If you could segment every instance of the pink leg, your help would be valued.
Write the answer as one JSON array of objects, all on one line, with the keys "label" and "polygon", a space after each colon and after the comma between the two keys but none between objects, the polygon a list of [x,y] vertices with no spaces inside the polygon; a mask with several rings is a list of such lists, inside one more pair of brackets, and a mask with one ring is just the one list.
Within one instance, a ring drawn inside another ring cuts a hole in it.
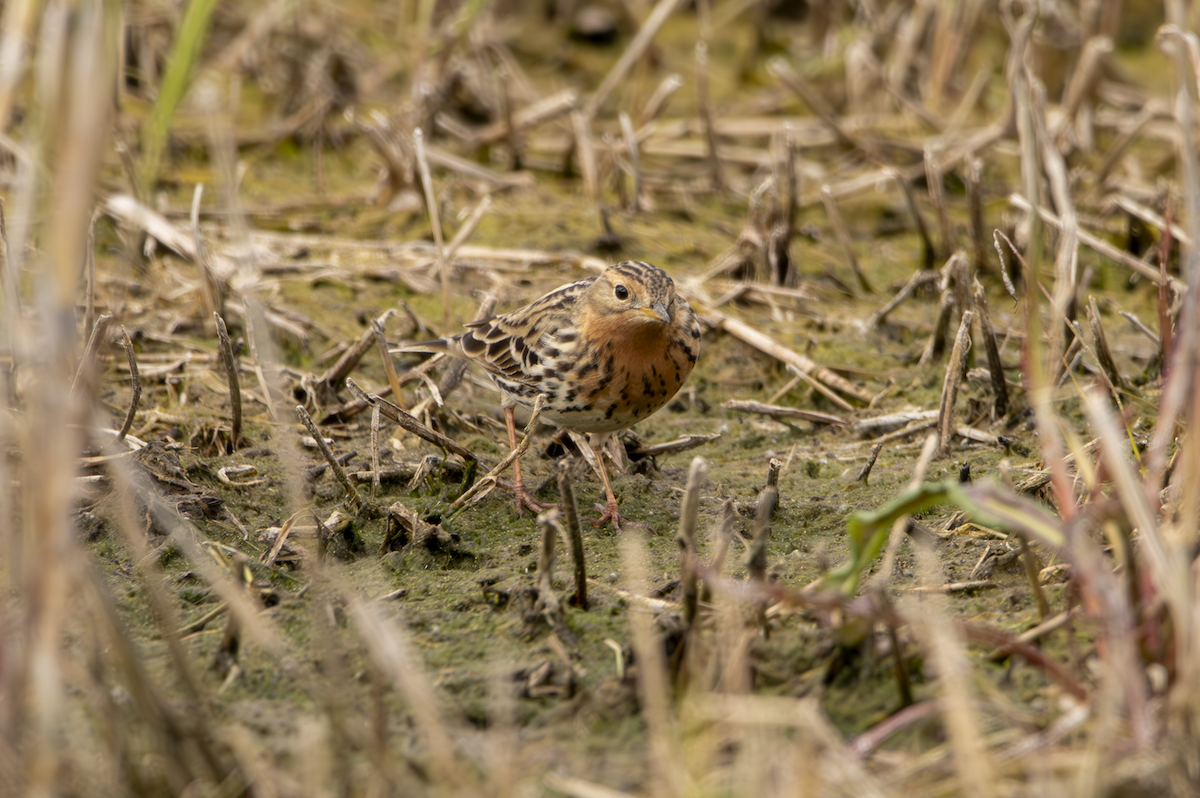
[{"label": "pink leg", "polygon": [[[523,516],[524,510],[528,509],[536,514],[551,506],[535,500],[525,487],[522,476],[519,457],[513,462],[514,494],[514,501],[518,516]],[[516,450],[517,444],[514,411],[510,405],[503,408],[509,441],[511,450]]]},{"label": "pink leg", "polygon": [[624,520],[620,514],[618,503],[611,486],[603,460],[602,446],[592,446],[597,459],[598,469],[605,489],[607,500],[606,505],[602,508],[597,503],[596,508],[602,510],[602,515],[597,519],[591,522],[595,528],[602,528],[610,519],[615,530],[620,532],[620,523]]}]

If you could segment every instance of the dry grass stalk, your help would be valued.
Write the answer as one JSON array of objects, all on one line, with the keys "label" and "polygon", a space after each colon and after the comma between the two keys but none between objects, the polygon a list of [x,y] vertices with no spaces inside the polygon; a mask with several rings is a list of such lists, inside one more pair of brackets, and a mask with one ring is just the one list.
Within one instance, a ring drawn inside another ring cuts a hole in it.
[{"label": "dry grass stalk", "polygon": [[844,419],[836,415],[789,407],[777,406],[749,400],[727,400],[721,407],[739,412],[756,413],[782,419],[800,419],[816,424],[824,424],[841,426],[847,423]]},{"label": "dry grass stalk", "polygon": [[481,500],[494,489],[498,481],[497,476],[519,459],[528,449],[532,440],[532,433],[536,426],[547,398],[545,394],[539,394],[531,411],[530,419],[525,428],[522,439],[514,449],[482,478],[464,491],[447,509],[446,518],[451,519],[473,504]]},{"label": "dry grass stalk", "polygon": [[940,295],[938,310],[933,323],[933,328],[918,363],[919,366],[926,366],[939,361],[944,353],[947,336],[953,313],[956,307],[955,297],[948,284],[947,273],[943,272],[942,284],[943,288]]},{"label": "dry grass stalk", "polygon": [[[722,575],[729,548],[736,532],[735,527],[737,512],[732,499],[726,499],[721,508],[721,523],[716,532],[708,568],[709,573],[718,578]],[[712,585],[705,583],[700,597],[701,601],[708,601],[712,595]]]},{"label": "dry grass stalk", "polygon": [[950,440],[954,429],[953,424],[954,409],[959,385],[966,366],[967,355],[970,349],[970,328],[974,315],[974,311],[969,310],[963,313],[947,368],[942,392],[938,420],[938,456],[948,456],[950,452]]},{"label": "dry grass stalk", "polygon": [[986,296],[982,286],[976,280],[974,294],[974,304],[980,323],[980,333],[983,339],[988,364],[990,380],[994,396],[993,409],[996,418],[1003,418],[1008,410],[1008,389],[995,332],[988,310]]},{"label": "dry grass stalk", "polygon": [[987,269],[987,251],[981,182],[982,160],[973,157],[967,165],[965,172],[968,197],[970,233],[972,242],[972,257],[971,268],[976,273],[981,273]]},{"label": "dry grass stalk", "polygon": [[649,124],[654,121],[665,108],[668,101],[675,92],[684,85],[684,81],[680,75],[672,73],[663,80],[648,99],[639,116],[639,127],[643,129]]},{"label": "dry grass stalk", "polygon": [[584,105],[583,116],[589,122],[594,119],[601,108],[638,59],[643,55],[666,20],[682,0],[659,0],[650,14],[643,23],[632,41],[605,77],[595,92]]},{"label": "dry grass stalk", "polygon": [[344,469],[333,454],[311,417],[303,406],[296,406],[296,412],[301,421],[308,430],[316,442],[318,449],[328,464],[338,481],[347,492],[350,505],[357,513],[365,509],[366,503],[351,480],[347,476]]},{"label": "dry grass stalk", "polygon": [[558,465],[557,480],[562,510],[566,523],[567,544],[572,556],[575,587],[574,605],[584,610],[588,609],[586,561],[582,538],[578,507],[570,471],[570,463],[566,460],[561,460]]},{"label": "dry grass stalk", "polygon": [[778,477],[782,466],[782,462],[772,457],[768,464],[767,483],[759,493],[752,534],[752,542],[747,560],[747,571],[750,579],[765,584],[767,573],[767,547],[770,531],[770,521],[779,501]]},{"label": "dry grass stalk", "polygon": [[[684,761],[677,749],[677,740],[670,708],[671,689],[662,646],[654,630],[652,613],[644,611],[629,612],[631,639],[637,663],[637,678],[639,701],[646,726],[649,765],[654,785],[653,793],[664,798],[675,798],[687,793],[686,776],[681,766]],[[638,533],[627,533],[622,536],[620,547],[628,589],[633,596],[646,596],[647,589],[644,541]]]},{"label": "dry grass stalk", "polygon": [[556,558],[555,551],[556,538],[567,535],[560,522],[561,514],[559,510],[552,508],[539,514],[536,520],[541,534],[537,566],[538,607],[548,619],[552,628],[556,628],[562,624],[562,607],[552,585],[553,575]]},{"label": "dry grass stalk", "polygon": [[[708,307],[701,306],[702,313],[728,333],[785,364],[793,366],[808,377],[816,390],[842,409],[849,411],[853,409],[851,405],[831,390],[830,386],[866,404],[871,398],[843,377],[817,364],[806,357],[779,344],[769,337],[745,323]],[[695,306],[699,299],[689,297]]]},{"label": "dry grass stalk", "polygon": [[114,317],[110,314],[104,314],[97,319],[82,355],[70,389],[73,394],[80,389],[81,383],[88,384],[96,368],[96,361],[100,347],[103,342],[109,326],[112,322]]},{"label": "dry grass stalk", "polygon": [[869,295],[873,290],[862,269],[854,250],[853,243],[843,217],[836,203],[832,190],[829,185],[823,185],[821,191],[821,195],[825,210],[836,236],[846,255],[849,264],[862,290]]},{"label": "dry grass stalk", "polygon": [[868,484],[869,476],[883,447],[883,442],[878,442],[873,446],[866,462],[856,478],[856,481]]},{"label": "dry grass stalk", "polygon": [[[332,366],[317,378],[316,382],[330,397],[335,395],[342,382],[354,369],[362,358],[376,341],[374,324],[386,325],[387,321],[397,312],[393,309],[389,308],[369,325],[367,330],[362,333],[352,346],[345,351]],[[402,401],[402,397],[397,397],[397,401]]]},{"label": "dry grass stalk", "polygon": [[941,252],[947,253],[953,251],[954,243],[944,194],[943,177],[942,170],[938,159],[940,147],[929,141],[924,148],[924,160],[926,172],[926,180],[929,197],[937,218],[940,238],[942,246]]},{"label": "dry grass stalk", "polygon": [[922,268],[930,270],[937,259],[937,253],[923,216],[920,211],[906,176],[893,169],[884,169],[885,173],[894,181],[901,191],[917,232],[922,242]]},{"label": "dry grass stalk", "polygon": [[619,121],[629,160],[629,164],[633,180],[632,195],[630,205],[634,212],[640,212],[643,208],[642,194],[643,194],[642,180],[637,138],[633,130],[632,123],[627,113],[623,111],[619,115]]},{"label": "dry grass stalk", "polygon": [[1130,146],[1142,132],[1149,123],[1155,120],[1169,116],[1169,112],[1159,100],[1153,99],[1145,104],[1140,112],[1125,124],[1121,132],[1110,147],[1095,175],[1096,184],[1101,185],[1107,182],[1109,175],[1123,157]]},{"label": "dry grass stalk", "polygon": [[224,321],[219,314],[213,313],[218,336],[220,356],[226,374],[231,408],[231,428],[229,446],[229,453],[236,451],[241,438],[242,418],[242,403],[237,361],[232,346]]},{"label": "dry grass stalk", "polygon": [[599,175],[594,143],[592,136],[590,119],[582,112],[572,112],[571,119],[575,148],[581,176],[583,180],[585,194],[593,200],[598,198],[599,186]]},{"label": "dry grass stalk", "polygon": [[1037,604],[1039,615],[1039,621],[1044,621],[1050,615],[1050,608],[1049,603],[1042,588],[1039,576],[1040,568],[1036,555],[1033,551],[1026,536],[1020,534],[1019,538],[1021,555],[1025,568],[1026,577]]},{"label": "dry grass stalk", "polygon": [[438,269],[441,281],[443,310],[443,333],[450,329],[450,286],[449,264],[445,256],[445,250],[438,203],[435,195],[424,142],[424,135],[420,128],[416,128],[412,135],[415,154],[434,240]]},{"label": "dry grass stalk", "polygon": [[881,158],[879,148],[854,134],[842,124],[839,117],[814,88],[809,85],[781,56],[775,56],[767,61],[767,71],[777,80],[797,95],[812,112],[819,116],[845,146],[860,151],[873,158]]},{"label": "dry grass stalk", "polygon": [[126,353],[130,370],[131,382],[131,396],[125,418],[116,436],[116,443],[122,443],[132,426],[140,400],[142,392],[142,385],[137,365],[136,356],[128,332],[122,326],[122,336],[120,340],[120,344]]},{"label": "dry grass stalk", "polygon": [[710,176],[716,191],[725,191],[727,183],[721,162],[715,126],[715,115],[709,94],[709,82],[707,45],[705,41],[698,41],[695,47],[695,60],[696,88],[706,147]]},{"label": "dry grass stalk", "polygon": [[681,550],[681,589],[683,610],[682,615],[685,627],[690,629],[694,623],[699,599],[698,571],[699,557],[697,534],[698,517],[701,486],[707,474],[707,465],[703,458],[695,457],[691,464],[681,505],[679,529],[675,539]]},{"label": "dry grass stalk", "polygon": [[402,409],[407,409],[405,405],[394,363],[391,357],[383,323],[378,320],[372,320],[371,329],[381,356],[383,365],[392,394],[398,407]]},{"label": "dry grass stalk", "polygon": [[468,462],[477,462],[476,455],[455,441],[440,433],[427,427],[396,405],[378,394],[367,394],[353,379],[347,378],[346,387],[355,398],[363,402],[365,406],[379,407],[382,414],[408,431],[432,444],[462,457]]},{"label": "dry grass stalk", "polygon": [[[492,123],[474,133],[470,142],[475,145],[495,143],[510,137],[513,133],[528,129],[574,111],[578,104],[578,96],[573,89],[565,89],[554,94],[541,99],[528,106],[505,116],[505,118]],[[507,85],[507,81],[501,81],[502,86]]]},{"label": "dry grass stalk", "polygon": [[1094,296],[1089,296],[1087,308],[1087,315],[1094,341],[1095,354],[1099,365],[1104,371],[1110,384],[1116,389],[1124,388],[1125,382],[1118,371],[1105,333],[1097,304]]},{"label": "dry grass stalk", "polygon": [[[1077,233],[1079,242],[1114,261],[1127,267],[1158,285],[1163,279],[1158,270],[1135,258],[1104,240],[1078,228]],[[1056,229],[1062,229],[1062,220],[1047,208],[1039,207],[1038,212],[1041,219]],[[1033,206],[1022,196],[1013,194],[1009,198],[1010,204],[1028,212]],[[1166,280],[1181,293],[1187,290],[1188,284],[1172,276]]]},{"label": "dry grass stalk", "polygon": [[867,332],[875,330],[895,308],[911,297],[917,290],[940,279],[939,271],[923,268],[915,271],[908,281],[892,299],[877,311],[873,312],[863,324],[863,328]]},{"label": "dry grass stalk", "polygon": [[1054,133],[1054,137],[1061,145],[1066,141],[1068,129],[1080,119],[1079,113],[1089,92],[1099,76],[1102,58],[1113,50],[1112,40],[1105,36],[1095,36],[1088,39],[1082,48],[1076,68],[1067,85],[1062,105],[1062,117],[1058,127]]},{"label": "dry grass stalk", "polygon": [[224,315],[224,299],[222,286],[216,276],[212,258],[205,244],[199,221],[201,200],[203,195],[203,184],[197,184],[194,191],[191,209],[191,233],[195,254],[195,262],[201,274],[201,295],[205,309],[209,314]]}]

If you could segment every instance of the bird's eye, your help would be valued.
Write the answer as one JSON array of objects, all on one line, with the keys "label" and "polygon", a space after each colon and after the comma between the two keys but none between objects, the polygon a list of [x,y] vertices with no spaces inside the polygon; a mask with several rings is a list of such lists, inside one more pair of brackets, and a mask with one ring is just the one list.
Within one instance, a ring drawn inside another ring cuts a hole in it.
[{"label": "bird's eye", "polygon": [[628,289],[622,285],[616,285],[614,291],[616,298],[620,300],[627,300],[630,295]]}]

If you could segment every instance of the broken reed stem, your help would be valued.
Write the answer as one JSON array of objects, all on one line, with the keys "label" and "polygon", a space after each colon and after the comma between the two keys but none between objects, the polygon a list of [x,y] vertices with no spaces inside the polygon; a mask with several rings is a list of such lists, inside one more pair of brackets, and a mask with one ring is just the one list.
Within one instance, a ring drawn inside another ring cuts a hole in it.
[{"label": "broken reed stem", "polygon": [[782,56],[774,56],[767,61],[767,72],[798,96],[804,104],[828,126],[843,145],[863,152],[874,159],[879,157],[878,149],[874,146],[850,133],[841,123],[837,115],[822,98],[790,65]]},{"label": "broken reed stem", "polygon": [[583,112],[577,111],[570,115],[580,173],[583,180],[585,193],[590,199],[595,200],[598,196],[599,183],[598,178],[598,169],[590,121]]},{"label": "broken reed stem", "polygon": [[1121,389],[1124,385],[1124,381],[1118,371],[1103,328],[1099,310],[1095,297],[1090,295],[1086,311],[1087,316],[1094,340],[1095,353],[1098,363],[1105,373],[1114,389]]},{"label": "broken reed stem", "polygon": [[927,143],[924,150],[924,161],[928,194],[936,214],[942,247],[941,252],[948,253],[953,250],[952,232],[945,202],[942,171],[937,161],[938,149],[933,143]]},{"label": "broken reed stem", "polygon": [[831,187],[827,184],[822,186],[821,197],[828,218],[838,240],[844,251],[850,266],[864,292],[870,294],[873,290],[862,269],[854,250],[853,243],[843,217],[836,203]]},{"label": "broken reed stem", "polygon": [[[1171,225],[1167,224],[1160,243],[1159,262],[1159,270],[1162,278],[1158,284],[1157,311],[1159,326],[1158,342],[1160,349],[1162,375],[1164,379],[1169,378],[1173,335],[1173,328],[1171,316],[1171,303],[1167,277],[1167,270],[1172,241]],[[1142,325],[1139,319],[1138,324]]]},{"label": "broken reed stem", "polygon": [[[1158,269],[1150,266],[1108,242],[1076,227],[1075,234],[1079,242],[1110,259],[1127,267],[1158,285],[1163,279]],[[1038,206],[1037,211],[1038,218],[1057,230],[1062,230],[1064,222],[1048,208]],[[1023,196],[1014,194],[1009,197],[1010,204],[1020,209],[1028,212],[1033,210],[1033,205]],[[1180,291],[1186,291],[1188,286],[1186,282],[1172,276],[1166,279]]]},{"label": "broken reed stem", "polygon": [[[752,542],[747,563],[748,576],[751,581],[766,585],[767,580],[767,549],[770,533],[770,520],[779,501],[778,476],[783,464],[778,460],[772,457],[768,464],[767,483],[760,492],[753,525]],[[756,604],[754,611],[755,622],[764,637],[770,636],[765,614],[766,603],[761,601]]]},{"label": "broken reed stem", "polygon": [[298,405],[296,408],[297,414],[303,424],[315,440],[319,451],[325,459],[338,481],[347,492],[350,505],[356,513],[364,509],[365,503],[354,485],[347,475],[344,469],[332,452],[317,427],[304,407]]},{"label": "broken reed stem", "polygon": [[630,161],[630,166],[633,182],[631,208],[634,212],[639,212],[643,209],[641,199],[642,193],[642,184],[638,146],[638,141],[633,129],[631,120],[626,112],[622,111],[619,115],[619,123]]},{"label": "broken reed stem", "polygon": [[114,318],[112,314],[106,314],[98,317],[82,356],[71,386],[72,394],[76,391],[80,383],[94,366],[99,349],[108,327]]},{"label": "broken reed stem", "polygon": [[1166,110],[1158,99],[1151,99],[1143,107],[1136,117],[1126,124],[1123,130],[1110,147],[1100,167],[1096,173],[1095,180],[1095,185],[1104,185],[1112,171],[1122,158],[1129,147],[1136,139],[1149,122],[1163,116],[1169,116]]},{"label": "broken reed stem", "polygon": [[1030,546],[1026,535],[1020,534],[1018,538],[1020,542],[1020,550],[1024,565],[1026,576],[1037,604],[1039,615],[1039,621],[1044,621],[1050,614],[1050,606],[1041,585],[1039,575],[1040,570],[1036,555]]},{"label": "broken reed stem", "polygon": [[617,62],[606,75],[601,84],[585,105],[582,114],[589,123],[593,120],[612,92],[646,50],[661,27],[682,0],[659,0],[655,7]]},{"label": "broken reed stem", "polygon": [[402,409],[406,409],[394,363],[391,357],[383,323],[378,320],[372,320],[370,327],[381,355],[384,370],[396,404]]},{"label": "broken reed stem", "polygon": [[695,619],[699,599],[698,580],[698,553],[697,530],[701,486],[707,473],[707,462],[701,457],[697,456],[692,460],[681,505],[679,530],[675,539],[681,550],[681,591],[683,599],[683,620],[686,629],[690,629]]},{"label": "broken reed stem", "polygon": [[950,322],[956,305],[953,293],[948,286],[941,291],[938,310],[934,323],[932,331],[918,364],[920,366],[925,366],[940,360],[944,350]]},{"label": "broken reed stem", "polygon": [[570,471],[570,463],[566,458],[558,463],[557,483],[559,488],[561,507],[566,523],[566,532],[573,562],[575,587],[575,605],[585,611],[588,607],[586,562],[579,518],[578,507]]},{"label": "broken reed stem", "polygon": [[949,455],[949,443],[954,430],[953,419],[955,400],[970,348],[970,328],[974,315],[974,311],[968,310],[963,313],[959,328],[946,372],[939,411],[938,432],[938,456],[945,456]]},{"label": "broken reed stem", "polygon": [[538,514],[536,521],[541,533],[539,553],[537,562],[538,578],[538,602],[544,613],[551,617],[561,616],[561,605],[552,585],[553,573],[555,565],[555,541],[560,534],[566,535],[559,520],[561,514],[559,510],[552,508]]},{"label": "broken reed stem", "polygon": [[869,476],[885,443],[879,442],[873,446],[867,461],[856,477],[856,481],[862,482],[864,485],[868,484]]},{"label": "broken reed stem", "polygon": [[[735,534],[735,525],[737,514],[733,499],[726,499],[721,508],[721,525],[717,533],[708,569],[709,573],[715,578],[720,578],[723,571],[726,559]],[[705,583],[700,595],[700,601],[708,601],[711,597],[711,584]]]},{"label": "broken reed stem", "polygon": [[[1024,259],[1012,241],[1000,229],[994,229],[993,234],[993,244],[998,257],[1002,279],[1006,292],[1015,302],[1019,301],[1016,285],[1015,277],[1020,277],[1023,286],[1027,279],[1028,267]],[[1020,265],[1021,272],[1009,272],[1007,259],[1004,254],[1004,249],[1001,245],[1002,240],[1013,257],[1014,266]]]},{"label": "broken reed stem", "polygon": [[706,155],[714,188],[718,191],[724,191],[727,184],[718,149],[718,142],[715,127],[715,117],[709,94],[709,85],[707,45],[703,40],[696,43],[695,51],[696,90],[706,147]]},{"label": "broken reed stem", "polygon": [[[390,308],[374,320],[360,336],[317,381],[333,391],[337,389],[342,380],[351,372],[377,339],[374,330],[374,323],[385,325],[390,318],[397,312]],[[402,401],[402,397],[396,397],[398,401]]]},{"label": "broken reed stem", "polygon": [[415,128],[412,135],[418,168],[435,245],[437,263],[441,280],[443,313],[443,334],[450,330],[450,297],[448,263],[446,257],[439,209],[433,187],[432,178],[426,153],[423,133],[420,128]]},{"label": "broken reed stem", "polygon": [[226,373],[231,405],[231,430],[229,448],[229,454],[237,450],[240,439],[242,426],[242,403],[237,363],[225,323],[219,313],[213,313],[217,331],[221,358]]},{"label": "broken reed stem", "polygon": [[665,107],[668,100],[676,91],[684,85],[684,81],[678,73],[672,73],[663,79],[646,103],[639,117],[639,127],[643,127],[656,119]]},{"label": "broken reed stem", "polygon": [[462,457],[469,463],[478,461],[476,455],[452,439],[426,426],[395,404],[376,394],[367,394],[352,378],[347,378],[346,385],[351,394],[369,406],[378,407],[383,415],[409,432],[438,447]]},{"label": "broken reed stem", "polygon": [[994,416],[1001,419],[1008,411],[1008,390],[994,328],[988,310],[985,293],[981,284],[976,281],[974,295],[974,305],[979,314],[980,332],[983,338],[988,364],[991,384],[994,396]]},{"label": "broken reed stem", "polygon": [[920,288],[940,278],[939,272],[928,268],[921,268],[914,272],[910,279],[892,299],[879,310],[872,314],[864,324],[865,330],[869,332],[878,327],[893,310],[909,298]]},{"label": "broken reed stem", "polygon": [[922,242],[922,268],[931,269],[937,259],[936,251],[925,221],[906,178],[898,170],[888,168],[884,172],[890,176],[900,189],[919,236]]},{"label": "broken reed stem", "polygon": [[379,433],[380,433],[382,416],[380,407],[372,404],[371,423],[371,440],[372,498],[376,498],[381,485]]},{"label": "broken reed stem", "polygon": [[223,292],[215,274],[213,259],[205,243],[200,226],[200,210],[204,185],[198,182],[194,190],[190,216],[192,241],[195,252],[195,261],[201,277],[201,295],[205,308],[210,314],[224,314]]},{"label": "broken reed stem", "polygon": [[772,457],[768,464],[767,483],[759,494],[753,528],[752,542],[747,564],[748,572],[750,579],[761,582],[766,582],[767,559],[766,548],[769,540],[770,520],[778,504],[779,495],[778,486],[778,475],[783,463]]},{"label": "broken reed stem", "polygon": [[970,233],[972,242],[972,257],[971,268],[976,273],[982,273],[986,270],[987,252],[981,181],[982,159],[972,158],[966,168],[966,183],[968,196]]},{"label": "broken reed stem", "polygon": [[261,316],[261,307],[256,303],[247,302],[245,317],[246,333],[246,339],[254,367],[256,378],[266,404],[269,418],[273,422],[278,422],[279,416],[259,354],[254,319]]},{"label": "broken reed stem", "polygon": [[1062,104],[1062,117],[1053,137],[1061,145],[1065,140],[1067,132],[1075,121],[1088,92],[1098,76],[1102,58],[1113,49],[1113,41],[1105,36],[1093,36],[1084,44],[1076,67],[1068,84]]},{"label": "broken reed stem", "polygon": [[547,398],[546,394],[538,394],[530,418],[520,442],[508,455],[482,478],[462,493],[447,510],[446,519],[450,520],[463,511],[477,495],[480,500],[495,487],[498,475],[508,468],[528,450],[532,439],[532,432],[536,426]]},{"label": "broken reed stem", "polygon": [[451,262],[459,248],[463,245],[473,232],[492,205],[491,194],[483,197],[447,246],[445,252],[445,259]]},{"label": "broken reed stem", "polygon": [[126,329],[122,326],[122,335],[120,343],[127,355],[131,378],[131,394],[129,406],[124,420],[115,441],[119,443],[124,440],[132,426],[142,393],[142,387],[135,354],[131,340]]}]

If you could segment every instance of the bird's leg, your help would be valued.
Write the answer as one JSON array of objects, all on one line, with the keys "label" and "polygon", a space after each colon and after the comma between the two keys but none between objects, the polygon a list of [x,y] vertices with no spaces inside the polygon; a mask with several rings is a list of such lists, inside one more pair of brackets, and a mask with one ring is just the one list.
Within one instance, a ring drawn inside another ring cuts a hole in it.
[{"label": "bird's leg", "polygon": [[[513,460],[514,501],[518,516],[523,516],[524,510],[528,509],[536,514],[548,508],[550,506],[535,500],[525,487],[521,473],[520,458]],[[503,409],[510,446],[510,450],[516,450],[517,444],[514,409],[512,405],[505,405]]]},{"label": "bird's leg", "polygon": [[590,523],[596,528],[602,528],[610,519],[615,530],[620,533],[620,524],[624,519],[620,516],[618,503],[611,486],[610,480],[603,461],[603,440],[598,443],[593,443],[592,448],[595,454],[599,473],[605,489],[607,500],[606,504],[602,509],[598,503],[595,508],[603,510],[601,516]]}]

